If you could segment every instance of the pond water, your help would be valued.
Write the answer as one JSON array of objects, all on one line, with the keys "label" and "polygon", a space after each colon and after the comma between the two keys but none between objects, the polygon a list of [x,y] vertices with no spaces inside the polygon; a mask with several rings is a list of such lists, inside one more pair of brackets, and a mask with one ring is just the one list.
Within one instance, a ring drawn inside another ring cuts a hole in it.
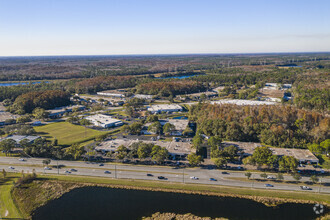
[{"label": "pond water", "polygon": [[159,79],[171,79],[169,78],[182,79],[188,78],[199,75],[197,74],[193,75],[189,75],[181,76],[173,76],[163,77],[159,77]]},{"label": "pond water", "polygon": [[269,207],[251,200],[245,199],[198,195],[175,193],[132,190],[95,187],[87,187],[83,188],[75,189],[70,192],[65,194],[60,198],[52,201],[36,210],[33,216],[34,220],[55,219],[68,220],[77,219],[81,220],[88,219],[140,219],[144,216],[150,216],[154,213],[159,212],[172,212],[182,214],[187,213],[191,213],[198,216],[221,217],[232,219],[256,220],[261,219],[273,220],[314,219],[318,216],[314,213],[312,204],[293,204],[289,203],[280,205],[276,207]]},{"label": "pond water", "polygon": [[[13,86],[22,85],[26,85],[30,83],[30,82],[15,82],[11,83],[0,83],[0,86]],[[38,84],[42,82],[40,82],[31,82],[33,84]]]},{"label": "pond water", "polygon": [[173,119],[177,119],[186,120],[189,118],[185,116],[179,116],[177,117],[173,117]]}]

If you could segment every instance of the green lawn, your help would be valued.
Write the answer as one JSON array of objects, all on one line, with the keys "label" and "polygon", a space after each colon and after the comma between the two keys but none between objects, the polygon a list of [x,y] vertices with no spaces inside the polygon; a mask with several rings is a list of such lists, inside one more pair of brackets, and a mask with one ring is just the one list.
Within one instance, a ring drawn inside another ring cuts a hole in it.
[{"label": "green lawn", "polygon": [[12,186],[13,186],[12,182],[13,182],[15,178],[12,175],[8,174],[5,183],[2,178],[2,180],[0,180],[0,219],[3,218],[15,218],[20,219],[21,217],[21,215],[17,208],[12,199],[11,192]]},{"label": "green lawn", "polygon": [[36,127],[35,126],[35,130],[42,136],[45,137],[49,140],[53,140],[55,137],[58,141],[58,145],[70,145],[74,143],[81,143],[89,141],[93,139],[98,136],[105,134],[110,132],[93,130],[93,129],[86,128],[82,126],[76,125],[66,122],[59,122],[55,123],[52,123],[47,125]]}]

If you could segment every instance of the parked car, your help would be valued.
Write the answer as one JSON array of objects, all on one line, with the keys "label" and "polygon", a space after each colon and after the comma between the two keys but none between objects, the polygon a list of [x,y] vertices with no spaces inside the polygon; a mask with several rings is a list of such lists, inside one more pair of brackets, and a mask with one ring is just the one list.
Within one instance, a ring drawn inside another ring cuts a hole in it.
[{"label": "parked car", "polygon": [[153,175],[154,174],[149,174],[148,172],[147,176],[152,177]]},{"label": "parked car", "polygon": [[111,174],[111,172],[106,170],[105,172],[104,170],[104,174]]},{"label": "parked car", "polygon": [[299,187],[303,190],[312,190],[312,188],[305,186],[301,186]]},{"label": "parked car", "polygon": [[165,177],[163,176],[159,176],[156,178],[161,179],[165,179]]},{"label": "parked car", "polygon": [[44,170],[52,170],[52,168],[48,167],[44,167]]},{"label": "parked car", "polygon": [[211,181],[217,181],[217,179],[213,178],[208,179]]},{"label": "parked car", "polygon": [[265,187],[275,187],[271,184],[265,184]]},{"label": "parked car", "polygon": [[190,179],[194,180],[198,180],[199,178],[195,176],[191,176]]},{"label": "parked car", "polygon": [[228,174],[230,173],[223,171],[225,172],[220,172],[223,174]]}]

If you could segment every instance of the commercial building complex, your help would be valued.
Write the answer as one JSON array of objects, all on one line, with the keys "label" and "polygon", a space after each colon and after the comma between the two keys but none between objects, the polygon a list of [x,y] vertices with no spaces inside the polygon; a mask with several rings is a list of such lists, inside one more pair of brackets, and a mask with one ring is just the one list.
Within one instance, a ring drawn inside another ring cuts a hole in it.
[{"label": "commercial building complex", "polygon": [[110,116],[101,114],[96,114],[98,115],[92,115],[85,118],[88,120],[96,126],[105,128],[114,127],[120,126],[123,125],[123,122],[117,119],[115,119]]},{"label": "commercial building complex", "polygon": [[[151,143],[166,148],[171,156],[175,158],[183,158],[187,156],[187,155],[197,151],[191,146],[193,145],[189,142],[165,141],[142,141],[144,143]],[[133,143],[137,143],[140,142],[139,140],[125,139],[117,139],[113,140],[110,140],[103,142],[98,146],[94,150],[105,152],[116,151],[119,146],[124,146],[130,149],[130,147]]]}]

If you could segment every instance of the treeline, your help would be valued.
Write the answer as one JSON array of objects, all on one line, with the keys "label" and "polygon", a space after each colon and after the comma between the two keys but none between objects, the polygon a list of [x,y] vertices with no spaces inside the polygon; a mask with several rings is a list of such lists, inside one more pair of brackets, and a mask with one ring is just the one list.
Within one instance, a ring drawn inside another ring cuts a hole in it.
[{"label": "treeline", "polygon": [[51,109],[56,107],[65,106],[70,104],[70,93],[59,90],[45,90],[47,91],[42,91],[30,92],[21,95],[16,98],[12,105],[9,106],[8,109],[10,112],[18,114],[32,113],[32,111],[36,108]]},{"label": "treeline", "polygon": [[306,148],[309,143],[319,143],[330,137],[330,118],[314,112],[310,112],[305,110],[301,110],[291,106],[253,106],[221,105],[199,104],[190,108],[190,119],[197,121],[197,133],[200,133],[211,136],[218,136],[224,140],[251,142],[261,142],[270,146],[293,148],[291,147]]},{"label": "treeline", "polygon": [[75,89],[77,93],[95,93],[99,91],[111,89],[117,89],[122,88],[133,87],[137,85],[138,79],[134,77],[128,76],[100,76],[92,78],[88,79],[85,79],[76,83],[75,85]]},{"label": "treeline", "polygon": [[175,80],[171,81],[156,81],[147,83],[143,83],[137,86],[137,93],[154,95],[165,96],[167,97],[172,95],[176,95],[188,93],[202,92],[206,90],[207,88],[204,84],[196,81],[190,80]]},{"label": "treeline", "polygon": [[260,72],[255,72],[245,71],[240,68],[234,68],[230,69],[221,69],[215,74],[211,74],[196,76],[192,79],[201,82],[207,82],[212,83],[215,85],[230,85],[228,86],[236,85],[240,86],[247,85],[253,85],[257,83],[265,82],[282,83],[294,83],[300,73],[302,73],[302,69],[285,69],[273,68],[269,70]]},{"label": "treeline", "polygon": [[330,89],[328,88],[307,88],[300,86],[296,88],[294,93],[295,95],[294,100],[294,104],[298,106],[296,107],[310,109],[314,109],[322,111],[326,111],[330,112]]},{"label": "treeline", "polygon": [[0,86],[0,101],[2,101],[6,99],[9,99],[13,101],[19,96],[26,93],[34,91],[56,90],[64,90],[70,92],[74,92],[74,90],[75,80],[71,80],[69,81],[60,81],[55,83],[51,82],[47,83],[48,82],[44,82],[36,84],[19,85],[15,86]]}]

